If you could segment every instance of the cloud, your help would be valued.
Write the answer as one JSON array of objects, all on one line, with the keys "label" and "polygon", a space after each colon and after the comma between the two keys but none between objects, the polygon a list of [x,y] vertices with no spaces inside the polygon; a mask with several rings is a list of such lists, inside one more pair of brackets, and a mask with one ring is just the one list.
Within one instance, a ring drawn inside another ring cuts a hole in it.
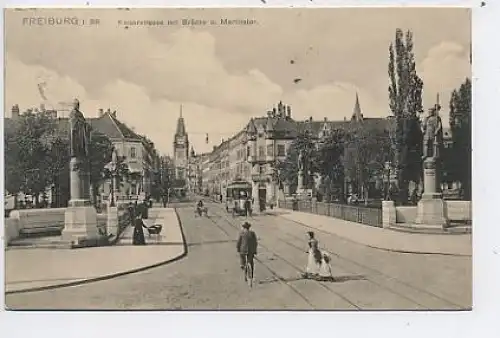
[{"label": "cloud", "polygon": [[452,91],[460,86],[465,80],[465,78],[471,76],[471,66],[469,60],[469,49],[459,44],[450,41],[446,41],[432,47],[428,52],[426,58],[419,64],[418,71],[424,83],[423,103],[425,107],[431,107],[436,101],[436,97],[439,92],[442,109],[441,116],[445,125],[448,125],[449,111],[449,102]]},{"label": "cloud", "polygon": [[[288,10],[289,20],[278,20],[268,11],[260,12],[262,25],[254,28],[192,28],[147,28],[137,27],[126,30],[116,25],[117,11],[80,11],[77,16],[89,18],[97,15],[102,19],[99,28],[85,27],[25,27],[17,14],[11,11],[6,16],[6,108],[16,103],[23,107],[38,106],[41,100],[37,87],[39,81],[47,82],[46,95],[54,104],[79,97],[85,116],[95,116],[99,108],[118,110],[118,117],[137,131],[150,137],[162,152],[171,154],[173,137],[181,103],[191,143],[197,152],[210,150],[212,146],[239,131],[252,116],[261,116],[280,100],[292,106],[292,115],[299,120],[307,118],[338,120],[351,116],[357,92],[365,116],[388,116],[387,81],[387,48],[395,23],[385,24],[383,34],[378,27],[387,19],[373,19],[374,12],[367,16],[375,21],[376,30],[369,30],[371,43],[366,44],[366,36],[352,31],[348,27],[366,31],[366,25],[350,24],[354,17],[337,14],[339,20],[332,20],[331,14],[315,14],[305,11],[300,19]],[[435,44],[443,39],[432,32],[430,39],[434,46],[429,49],[426,31],[431,30],[426,23],[414,34],[420,38],[416,45],[428,54],[419,65],[419,73],[424,79],[424,105],[434,104],[436,93],[441,93],[442,104],[446,109],[450,91],[459,86],[470,69],[467,50],[451,38],[447,42]],[[175,14],[157,11],[139,13],[164,18]],[[125,20],[127,15],[136,20],[138,14],[121,11],[119,18]],[[305,80],[295,85],[292,80],[299,75]],[[349,31],[353,34],[334,35],[341,31]],[[289,34],[301,22],[297,33]],[[290,58],[297,58],[296,64],[290,65]],[[209,145],[205,143],[206,132],[209,134]],[[407,14],[416,22],[418,16]],[[454,34],[458,30],[445,28]],[[459,22],[449,21],[458,27]]]}]

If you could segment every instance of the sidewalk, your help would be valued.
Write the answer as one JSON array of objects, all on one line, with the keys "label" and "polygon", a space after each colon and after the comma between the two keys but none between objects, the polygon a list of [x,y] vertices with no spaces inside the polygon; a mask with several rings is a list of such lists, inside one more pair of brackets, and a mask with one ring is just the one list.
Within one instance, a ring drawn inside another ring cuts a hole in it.
[{"label": "sidewalk", "polygon": [[148,246],[132,246],[132,239],[133,227],[128,228],[117,245],[113,246],[77,249],[48,249],[40,248],[18,249],[6,249],[5,254],[5,289],[6,293],[29,291],[68,285],[73,285],[115,277],[167,263],[181,257],[186,254],[185,245],[181,227],[173,208],[152,208],[150,212],[150,219],[144,220],[146,225],[161,224],[163,228],[161,234],[157,239],[155,235],[150,237],[145,230],[145,236]]},{"label": "sidewalk", "polygon": [[456,235],[424,234],[399,232],[381,228],[374,227],[330,217],[295,211],[284,209],[275,209],[269,213],[299,223],[322,232],[330,233],[354,242],[375,248],[390,251],[406,253],[435,254],[439,254],[461,256],[472,256],[472,238],[471,234]]}]

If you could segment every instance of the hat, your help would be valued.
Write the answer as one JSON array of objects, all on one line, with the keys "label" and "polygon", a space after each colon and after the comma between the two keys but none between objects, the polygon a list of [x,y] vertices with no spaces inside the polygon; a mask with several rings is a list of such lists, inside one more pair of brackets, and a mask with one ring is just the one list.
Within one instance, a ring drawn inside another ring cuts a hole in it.
[{"label": "hat", "polygon": [[247,229],[251,227],[251,224],[248,222],[244,222],[242,225],[242,227]]}]

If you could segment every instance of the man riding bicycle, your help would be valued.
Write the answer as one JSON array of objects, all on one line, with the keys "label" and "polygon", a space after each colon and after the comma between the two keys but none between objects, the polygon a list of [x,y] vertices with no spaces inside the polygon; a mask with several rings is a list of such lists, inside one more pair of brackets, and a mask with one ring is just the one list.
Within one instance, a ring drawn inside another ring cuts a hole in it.
[{"label": "man riding bicycle", "polygon": [[205,206],[204,205],[203,200],[200,199],[197,204],[197,207],[201,209]]},{"label": "man riding bicycle", "polygon": [[239,235],[237,242],[237,251],[240,256],[240,263],[241,269],[244,269],[247,261],[248,261],[251,267],[252,271],[254,270],[254,257],[257,253],[257,237],[254,231],[250,230],[251,224],[245,221],[242,226],[242,230]]}]

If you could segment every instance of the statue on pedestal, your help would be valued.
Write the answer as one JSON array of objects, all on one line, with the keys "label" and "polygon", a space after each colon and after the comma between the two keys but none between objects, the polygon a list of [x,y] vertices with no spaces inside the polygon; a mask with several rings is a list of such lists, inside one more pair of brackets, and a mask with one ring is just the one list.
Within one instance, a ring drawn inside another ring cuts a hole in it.
[{"label": "statue on pedestal", "polygon": [[424,160],[427,158],[432,158],[436,159],[440,157],[440,148],[443,143],[443,131],[441,118],[439,117],[438,112],[441,106],[437,105],[434,107],[429,109],[429,114],[424,120],[422,126],[422,130],[424,135],[423,140],[423,154],[422,159]]},{"label": "statue on pedestal", "polygon": [[88,159],[89,153],[90,129],[90,125],[86,121],[82,113],[79,109],[79,103],[78,99],[75,99],[73,105],[73,109],[70,114],[70,154],[71,158],[84,159]]}]

